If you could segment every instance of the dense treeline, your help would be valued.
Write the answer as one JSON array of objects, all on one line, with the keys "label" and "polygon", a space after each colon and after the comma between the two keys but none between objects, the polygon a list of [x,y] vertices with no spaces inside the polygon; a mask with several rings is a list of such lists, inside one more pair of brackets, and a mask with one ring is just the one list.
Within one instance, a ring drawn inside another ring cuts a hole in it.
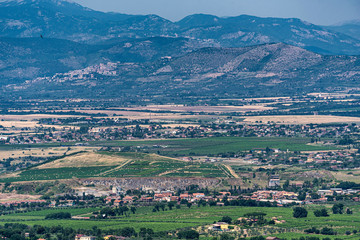
[{"label": "dense treeline", "polygon": [[45,219],[69,219],[71,218],[71,214],[67,212],[57,212],[59,213],[55,213],[47,214],[45,217]]},{"label": "dense treeline", "polygon": [[[7,223],[0,227],[0,239],[19,240],[36,240],[40,238],[49,239],[65,240],[74,239],[76,234],[82,234],[96,236],[100,240],[106,235],[113,235],[127,237],[143,237],[147,239],[151,239],[153,237],[159,237],[166,234],[163,233],[154,233],[153,229],[147,228],[141,228],[138,234],[134,228],[128,227],[118,229],[114,229],[104,230],[97,228],[96,226],[91,229],[86,230],[82,229],[76,230],[72,228],[59,226],[46,227],[38,225],[28,226],[24,224],[16,223]],[[25,237],[26,234],[30,237]]]}]

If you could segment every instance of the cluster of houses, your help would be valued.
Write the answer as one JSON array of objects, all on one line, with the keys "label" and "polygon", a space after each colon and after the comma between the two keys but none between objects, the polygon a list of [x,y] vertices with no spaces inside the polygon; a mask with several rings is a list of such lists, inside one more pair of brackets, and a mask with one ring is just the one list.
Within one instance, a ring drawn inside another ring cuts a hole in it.
[{"label": "cluster of houses", "polygon": [[360,192],[360,190],[354,189],[349,189],[335,188],[331,188],[327,190],[318,190],[317,193],[322,197],[330,196],[343,195],[347,195],[356,194]]},{"label": "cluster of houses", "polygon": [[[324,138],[339,137],[350,134],[352,132],[360,131],[358,126],[347,125],[341,126],[321,126],[309,124],[300,126],[300,125],[261,124],[245,124],[241,122],[227,121],[229,120],[219,121],[217,121],[208,125],[181,127],[155,127],[153,125],[141,127],[142,132],[146,133],[141,138],[160,138],[175,137],[179,138],[196,137],[208,137],[221,135],[224,136],[248,136],[248,135],[260,137],[312,137],[316,143],[319,138]],[[60,142],[77,141],[80,139],[83,141],[92,141],[98,139],[102,140],[113,139],[133,139],[134,137],[131,133],[132,126],[121,127],[119,123],[127,120],[119,118],[115,118],[113,124],[106,124],[105,127],[92,127],[92,125],[102,125],[101,121],[111,121],[104,118],[93,124],[93,118],[85,119],[80,116],[78,121],[85,121],[77,123],[89,124],[89,131],[81,133],[77,133],[75,127],[65,127],[52,132],[50,135],[47,128],[37,127],[26,129],[40,133],[44,130],[41,137],[37,134],[30,133],[19,136],[0,135],[0,142],[7,144],[21,144],[53,142]],[[46,123],[61,126],[67,126],[60,120],[55,118]],[[10,131],[17,130],[17,127],[5,128]],[[84,73],[74,72],[69,77]],[[76,125],[76,119],[71,118],[74,122],[70,124]],[[106,66],[102,66],[99,70],[106,68]],[[139,135],[138,135],[134,138],[139,138]]]},{"label": "cluster of houses", "polygon": [[147,195],[143,195],[139,198],[138,196],[131,196],[127,195],[121,198],[121,197],[115,194],[112,194],[105,199],[107,204],[113,204],[114,206],[118,206],[124,204],[130,204],[135,201],[148,203],[153,202],[178,202],[182,200],[185,200],[189,202],[197,202],[201,200],[208,202],[211,201],[222,201],[225,197],[229,200],[235,200],[239,198],[239,196],[231,196],[231,192],[221,192],[216,196],[206,196],[205,193],[184,193],[176,196],[174,191],[166,190],[168,191],[159,191],[153,194],[153,196]]},{"label": "cluster of houses", "polygon": [[253,200],[260,201],[276,201],[280,203],[283,203],[288,202],[286,203],[294,202],[298,202],[297,200],[298,194],[293,192],[281,191],[268,190],[265,190],[261,191],[257,191],[252,194],[250,198]]}]

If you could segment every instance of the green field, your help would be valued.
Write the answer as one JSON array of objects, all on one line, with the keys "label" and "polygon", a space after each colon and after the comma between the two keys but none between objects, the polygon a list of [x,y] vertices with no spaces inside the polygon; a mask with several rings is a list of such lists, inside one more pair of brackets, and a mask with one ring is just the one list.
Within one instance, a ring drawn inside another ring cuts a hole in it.
[{"label": "green field", "polygon": [[336,149],[337,147],[307,145],[310,143],[310,139],[306,138],[270,138],[262,137],[264,138],[252,137],[215,137],[211,138],[186,139],[139,141],[116,141],[104,143],[102,145],[119,146],[147,147],[151,149],[155,145],[161,146],[163,147],[152,151],[159,151],[163,154],[171,156],[178,155],[202,155],[217,154],[229,152],[249,151],[250,150],[271,148],[276,149],[294,151],[312,151]]},{"label": "green field", "polygon": [[[280,220],[285,220],[285,223],[272,227],[275,232],[286,238],[297,237],[306,235],[303,231],[314,226],[320,229],[324,227],[333,227],[338,233],[337,238],[342,238],[353,239],[354,235],[346,236],[345,231],[360,230],[360,206],[354,205],[349,207],[355,212],[351,215],[335,215],[331,214],[330,217],[315,217],[313,213],[314,209],[324,207],[322,206],[307,206],[309,213],[307,218],[303,218],[297,219],[292,217],[292,208],[286,208],[235,207],[198,207],[194,205],[190,209],[183,205],[180,209],[167,210],[158,212],[152,212],[152,207],[139,207],[136,213],[126,217],[120,217],[116,219],[100,220],[45,220],[44,217],[47,214],[60,211],[70,212],[74,215],[90,213],[98,209],[76,209],[46,210],[34,212],[13,214],[0,217],[0,224],[12,222],[20,222],[29,225],[33,225],[54,226],[58,225],[75,228],[90,229],[94,226],[104,229],[112,229],[126,227],[134,227],[138,232],[141,227],[152,228],[155,232],[164,231],[169,231],[187,227],[195,227],[209,225],[216,221],[220,220],[222,216],[229,216],[234,220],[245,215],[244,214],[252,212],[263,212],[267,214],[265,218],[269,220],[273,217],[277,217]],[[253,227],[252,230],[263,231],[263,227]],[[355,235],[357,239],[360,235]],[[322,237],[326,236],[316,235]]]},{"label": "green field", "polygon": [[0,182],[9,182],[32,181],[47,180],[66,179],[79,178],[110,177],[194,177],[203,177],[210,178],[225,177],[232,176],[220,165],[208,163],[192,162],[183,161],[167,157],[163,157],[155,154],[137,153],[127,152],[123,153],[101,152],[100,154],[115,156],[128,160],[125,165],[123,161],[111,166],[81,167],[58,167],[41,169],[37,168],[30,168],[19,172],[15,177],[11,175],[8,177],[0,178]]},{"label": "green field", "polygon": [[[149,140],[127,141],[105,141],[87,142],[92,146],[102,146],[117,147],[121,146],[140,147],[146,147],[151,152],[155,152],[159,151],[163,154],[171,156],[176,155],[201,155],[216,154],[230,152],[247,151],[257,149],[265,149],[266,147],[284,150],[295,151],[308,151],[327,150],[338,149],[333,146],[322,146],[306,145],[310,142],[310,138],[306,138],[264,137],[212,137],[210,138],[198,138],[194,139],[190,138],[184,139]],[[0,145],[0,150],[20,149],[29,147],[36,148],[41,148],[61,146],[72,146],[76,144],[75,142],[63,144],[64,143],[35,144],[29,145]],[[153,148],[154,145],[163,146],[160,148]]]}]

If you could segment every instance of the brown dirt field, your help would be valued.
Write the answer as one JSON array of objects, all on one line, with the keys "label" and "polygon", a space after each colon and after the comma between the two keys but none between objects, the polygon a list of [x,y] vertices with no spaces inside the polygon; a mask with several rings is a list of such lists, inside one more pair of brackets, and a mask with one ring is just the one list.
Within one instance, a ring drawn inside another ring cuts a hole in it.
[{"label": "brown dirt field", "polygon": [[125,109],[132,110],[144,110],[163,111],[167,111],[188,112],[221,112],[237,112],[260,111],[269,110],[273,109],[273,108],[262,106],[264,105],[258,105],[236,106],[195,106],[173,105],[147,105],[149,106],[141,107],[127,108]]},{"label": "brown dirt field", "polygon": [[[196,117],[198,119],[207,119],[216,116],[206,115],[195,115],[197,116],[189,115],[182,115],[178,113],[155,113],[141,112],[131,111],[111,110],[74,110],[78,112],[93,114],[102,113],[107,114],[110,118],[126,118],[132,120],[146,119],[157,120],[170,120],[183,119],[187,119]],[[115,116],[113,117],[113,113],[120,116]],[[100,117],[103,118],[105,117]]]},{"label": "brown dirt field", "polygon": [[[32,121],[24,120],[26,121],[12,120],[6,120],[4,121],[0,121],[0,125],[6,128],[13,128],[11,127],[20,128],[33,128],[37,127],[54,128],[60,130],[64,128],[73,128],[78,129],[80,128],[75,126],[61,125],[62,126],[56,125],[48,125],[38,124],[38,122],[36,121]],[[10,131],[13,132],[15,131]]]},{"label": "brown dirt field", "polygon": [[5,159],[10,157],[14,158],[30,156],[37,157],[62,156],[66,151],[68,155],[69,154],[82,151],[88,151],[93,150],[99,148],[85,147],[71,147],[70,151],[67,152],[68,148],[69,147],[55,147],[53,148],[46,148],[42,149],[42,148],[21,149],[18,150],[0,151],[0,159]]},{"label": "brown dirt field", "polygon": [[0,202],[7,202],[14,201],[31,200],[36,200],[40,199],[41,195],[28,195],[22,194],[4,193],[0,193]]},{"label": "brown dirt field", "polygon": [[128,159],[117,156],[112,156],[103,154],[99,154],[94,152],[84,152],[86,153],[81,153],[71,156],[60,159],[57,160],[37,167],[39,169],[55,168],[72,167],[82,167],[87,166],[85,167],[102,166],[115,166],[120,164],[126,161]]},{"label": "brown dirt field", "polygon": [[29,128],[33,128],[37,126],[38,126],[37,122],[33,121],[18,121],[12,120],[14,121],[1,121],[0,124],[1,125],[4,127],[9,128],[13,127],[22,128],[28,127]]},{"label": "brown dirt field", "polygon": [[360,122],[360,118],[358,117],[343,117],[339,116],[321,115],[291,115],[287,116],[257,116],[245,117],[244,122],[254,123],[262,121],[262,123],[267,123],[268,121],[276,123],[287,124],[307,124],[314,123],[312,124],[331,123],[356,123]]},{"label": "brown dirt field", "polygon": [[[31,121],[36,119],[51,118],[60,118],[79,117],[83,117],[85,116],[81,116],[77,115],[78,116],[70,115],[64,115],[46,114],[30,114],[28,115],[0,115],[0,120],[5,119],[3,120],[12,121],[17,121],[24,120]],[[1,121],[0,123],[1,125]]]}]

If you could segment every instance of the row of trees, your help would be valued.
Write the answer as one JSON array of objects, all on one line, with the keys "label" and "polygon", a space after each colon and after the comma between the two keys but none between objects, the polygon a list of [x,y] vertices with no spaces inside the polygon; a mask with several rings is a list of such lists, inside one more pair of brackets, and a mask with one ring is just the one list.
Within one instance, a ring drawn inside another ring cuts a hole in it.
[{"label": "row of trees", "polygon": [[[308,213],[308,212],[305,208],[299,207],[295,207],[293,210],[293,217],[298,218],[303,218],[307,217]],[[344,212],[344,205],[341,203],[337,203],[333,205],[331,209],[334,215],[335,214],[343,214]],[[314,215],[317,217],[328,217],[329,215],[326,209],[324,208],[322,209],[318,209],[314,211]],[[352,210],[349,208],[346,209],[346,214],[352,214]]]}]

